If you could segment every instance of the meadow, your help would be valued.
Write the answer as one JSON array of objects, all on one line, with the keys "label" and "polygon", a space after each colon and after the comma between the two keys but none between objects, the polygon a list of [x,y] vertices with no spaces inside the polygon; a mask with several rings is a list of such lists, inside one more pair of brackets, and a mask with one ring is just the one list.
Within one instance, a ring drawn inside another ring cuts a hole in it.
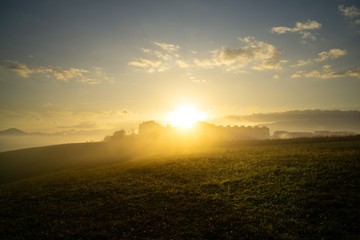
[{"label": "meadow", "polygon": [[[0,233],[2,239],[360,239],[360,192],[360,137],[350,137],[348,138],[330,138],[239,142],[224,143],[205,148],[167,152],[158,151],[139,156],[133,152],[117,156],[115,151],[104,164],[80,165],[73,164],[55,171],[44,172],[36,176],[24,175],[13,179],[7,178],[0,186]],[[34,153],[39,150],[30,149],[5,153],[0,153],[0,163],[22,156],[35,159],[39,155]],[[72,155],[73,150],[68,150],[72,161],[81,155],[83,161],[93,156],[92,162],[102,161],[103,156],[90,153],[82,156],[77,147],[77,153]],[[104,146],[92,144],[89,149],[100,148],[104,152]],[[127,150],[120,146],[117,154]],[[44,154],[41,161],[44,162],[49,155]],[[44,147],[41,152],[53,150]],[[61,146],[61,153],[67,147]],[[33,151],[32,155],[26,151]]]}]

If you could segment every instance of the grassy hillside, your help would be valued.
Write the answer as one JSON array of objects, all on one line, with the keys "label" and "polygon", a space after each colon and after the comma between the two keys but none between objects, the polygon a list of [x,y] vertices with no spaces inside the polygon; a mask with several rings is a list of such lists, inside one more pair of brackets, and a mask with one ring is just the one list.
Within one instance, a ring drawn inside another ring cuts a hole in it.
[{"label": "grassy hillside", "polygon": [[133,145],[131,149],[129,146],[129,141],[123,141],[122,144],[105,143],[103,142],[66,144],[31,148],[4,152],[0,152],[0,183],[9,182],[41,174],[78,167],[84,167],[97,166],[117,162],[125,161],[134,157],[138,151],[137,147]]},{"label": "grassy hillside", "polygon": [[360,210],[359,206],[360,166],[360,140],[356,137],[342,139],[326,139],[271,141],[227,144],[209,149],[173,154],[157,154],[106,165],[83,168],[67,168],[63,171],[17,181],[0,185],[0,232],[3,239],[360,239]]}]

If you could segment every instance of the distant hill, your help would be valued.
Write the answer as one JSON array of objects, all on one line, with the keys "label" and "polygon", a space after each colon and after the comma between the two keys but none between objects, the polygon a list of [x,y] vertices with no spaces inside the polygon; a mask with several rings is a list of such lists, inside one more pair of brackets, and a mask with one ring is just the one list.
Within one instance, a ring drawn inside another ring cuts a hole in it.
[{"label": "distant hill", "polygon": [[15,128],[10,128],[2,131],[0,131],[0,135],[4,136],[9,135],[25,135],[29,134],[19,129]]},{"label": "distant hill", "polygon": [[263,113],[247,115],[234,115],[226,116],[226,119],[236,123],[237,122],[251,122],[257,125],[270,127],[271,132],[280,130],[291,131],[312,131],[323,130],[360,132],[360,111],[351,111],[329,110],[295,110],[291,111],[268,113]]},{"label": "distant hill", "polygon": [[64,144],[48,146],[23,149],[4,152],[0,152],[0,183],[11,181],[44,173],[77,167],[85,167],[115,162],[120,162],[132,158],[140,149],[130,148],[128,144],[124,142],[121,144],[115,144],[100,142],[95,142],[93,143],[84,143]]}]

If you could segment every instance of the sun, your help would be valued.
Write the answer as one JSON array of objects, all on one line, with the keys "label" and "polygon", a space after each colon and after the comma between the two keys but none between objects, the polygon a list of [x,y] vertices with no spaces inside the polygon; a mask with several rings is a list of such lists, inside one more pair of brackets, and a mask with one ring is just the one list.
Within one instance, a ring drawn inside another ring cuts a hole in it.
[{"label": "sun", "polygon": [[181,106],[173,111],[168,113],[168,120],[171,126],[178,128],[187,129],[188,129],[192,128],[195,123],[199,121],[202,121],[206,119],[207,115],[206,113],[198,110],[194,107],[190,106]]}]

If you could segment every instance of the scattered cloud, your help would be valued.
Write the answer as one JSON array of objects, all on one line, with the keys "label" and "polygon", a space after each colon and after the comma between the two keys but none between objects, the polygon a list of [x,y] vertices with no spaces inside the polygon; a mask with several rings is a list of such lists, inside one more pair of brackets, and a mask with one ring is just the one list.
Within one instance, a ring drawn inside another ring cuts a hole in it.
[{"label": "scattered cloud", "polygon": [[1,65],[2,68],[13,72],[20,77],[24,78],[28,78],[35,74],[42,74],[50,78],[54,78],[54,79],[66,82],[70,80],[76,80],[82,83],[95,84],[105,82],[110,82],[113,78],[104,72],[101,68],[95,67],[93,72],[85,69],[79,68],[71,68],[65,69],[60,67],[48,66],[39,66],[33,67],[29,66],[25,63],[19,62],[20,61],[6,60]]},{"label": "scattered cloud", "polygon": [[291,65],[291,67],[301,67],[307,65],[308,65],[315,61],[319,62],[323,62],[329,60],[336,59],[347,54],[347,50],[335,48],[336,49],[331,49],[328,51],[324,51],[317,54],[318,56],[318,57],[314,59],[300,60],[295,64]]},{"label": "scattered cloud", "polygon": [[176,63],[178,67],[183,68],[188,68],[189,66],[189,64],[184,60],[176,60]]},{"label": "scattered cloud", "polygon": [[195,59],[188,61],[184,59],[178,51],[181,46],[156,42],[153,44],[161,50],[143,48],[142,52],[150,56],[146,57],[136,58],[128,63],[129,65],[146,71],[150,73],[163,72],[171,69],[175,67],[180,68],[189,68],[195,66],[205,68],[223,67],[226,71],[243,72],[243,68],[248,67],[259,71],[266,70],[281,69],[281,65],[287,61],[280,59],[281,53],[277,47],[265,42],[259,41],[252,37],[248,37],[244,38],[239,38],[240,42],[244,45],[236,49],[225,47],[211,51],[211,57],[208,59]]},{"label": "scattered cloud", "polygon": [[4,66],[2,67],[4,68],[14,72],[21,77],[26,78],[30,77],[29,76],[35,72],[34,70],[29,68],[26,64],[16,61],[8,60],[10,61],[6,61]]},{"label": "scattered cloud", "polygon": [[304,72],[305,71],[297,71],[291,75],[291,78],[301,78],[303,76]]},{"label": "scattered cloud", "polygon": [[192,82],[197,83],[206,83],[206,80],[197,78],[194,74],[190,73],[187,73],[187,75]]},{"label": "scattered cloud", "polygon": [[159,47],[163,50],[167,52],[175,52],[180,49],[180,46],[179,45],[164,43],[155,42],[154,44]]},{"label": "scattered cloud", "polygon": [[331,65],[327,65],[329,64],[325,65],[322,67],[322,70],[325,72],[331,72],[332,70]]},{"label": "scattered cloud", "polygon": [[318,54],[318,58],[316,60],[321,62],[330,59],[335,59],[339,57],[343,56],[347,54],[347,51],[342,49],[332,49],[326,52],[325,51]]},{"label": "scattered cloud", "polygon": [[50,73],[58,80],[67,81],[76,78],[83,78],[85,73],[89,73],[88,72],[87,70],[74,68],[66,69],[50,67],[42,67],[40,68],[39,69],[39,73]]},{"label": "scattered cloud", "polygon": [[172,56],[166,53],[165,53],[158,51],[146,48],[143,48],[142,51],[147,54],[152,55],[156,57],[165,61],[172,59]]},{"label": "scattered cloud", "polygon": [[[212,69],[210,68],[219,67],[221,66],[221,63],[216,61],[215,58],[216,60],[215,56],[212,57],[214,58],[210,59],[203,59],[205,60],[194,59],[194,64],[200,67],[205,68]],[[210,52],[214,55],[215,55],[215,53],[214,52]]]},{"label": "scattered cloud", "polygon": [[104,69],[100,67],[94,67],[94,78],[90,78],[91,81],[88,81],[89,84],[96,84],[104,82],[113,83],[115,82],[115,80],[114,76],[110,75],[111,74],[106,73]]},{"label": "scattered cloud", "polygon": [[353,78],[360,79],[360,67],[355,67],[357,68],[350,69],[343,71],[334,71],[331,67],[330,65],[324,65],[320,71],[316,70],[308,71],[297,71],[293,74],[292,74],[291,78],[313,78],[326,79],[339,78],[348,77]]},{"label": "scattered cloud", "polygon": [[291,65],[291,67],[299,67],[307,65],[311,63],[312,63],[312,59],[309,59],[305,60],[298,60],[297,64]]},{"label": "scattered cloud", "polygon": [[281,78],[280,77],[278,74],[275,74],[273,77],[273,79],[277,80]]},{"label": "scattered cloud", "polygon": [[157,73],[164,72],[169,70],[173,67],[187,68],[188,66],[185,60],[181,59],[178,53],[180,46],[178,45],[166,43],[154,42],[154,46],[158,49],[142,48],[142,52],[149,56],[145,58],[136,58],[128,63],[129,65],[145,71],[149,73]]},{"label": "scattered cloud", "polygon": [[274,33],[278,34],[293,33],[297,33],[301,34],[302,39],[305,40],[316,40],[316,37],[312,31],[320,29],[322,25],[318,22],[313,20],[308,20],[304,22],[297,22],[293,28],[289,27],[281,26],[273,27],[271,31]]},{"label": "scattered cloud", "polygon": [[357,7],[353,5],[349,7],[347,7],[343,5],[339,5],[338,9],[339,9],[340,14],[342,14],[345,18],[346,20],[355,25],[360,25],[360,8]]},{"label": "scattered cloud", "polygon": [[85,73],[89,72],[87,70],[75,68],[63,69],[59,67],[51,67],[53,66],[46,67],[42,66],[36,67],[29,67],[27,64],[16,61],[8,60],[10,61],[5,61],[5,68],[16,73],[19,76],[25,78],[29,78],[31,75],[36,74],[45,74],[52,75],[55,79],[65,81],[75,78],[83,77]]},{"label": "scattered cloud", "polygon": [[242,71],[246,66],[250,66],[252,69],[260,71],[265,70],[281,69],[281,65],[287,61],[280,59],[281,54],[280,50],[273,45],[269,44],[265,42],[259,41],[252,37],[247,37],[245,38],[238,38],[244,46],[234,49],[223,47],[217,50],[211,51],[212,57],[208,59],[203,60],[195,59],[194,62],[197,66],[205,68],[224,67],[228,71]]},{"label": "scattered cloud", "polygon": [[162,63],[161,61],[157,60],[152,60],[140,58],[136,58],[135,60],[129,62],[129,65],[132,66],[143,69],[150,73],[160,72],[164,72],[168,70],[169,68]]}]

